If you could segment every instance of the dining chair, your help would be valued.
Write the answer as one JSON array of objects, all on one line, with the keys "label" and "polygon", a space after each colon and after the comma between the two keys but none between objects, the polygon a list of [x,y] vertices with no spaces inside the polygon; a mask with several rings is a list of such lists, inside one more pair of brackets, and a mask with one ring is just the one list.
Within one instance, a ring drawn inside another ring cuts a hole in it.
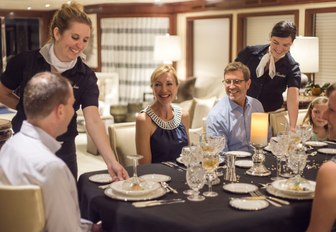
[{"label": "dining chair", "polygon": [[43,203],[43,198],[41,189],[39,186],[33,185],[11,186],[12,185],[0,185],[0,200],[1,204],[0,209],[0,227],[1,231],[12,232],[17,232],[21,231],[30,232],[38,232],[42,231],[45,225],[45,219]]},{"label": "dining chair", "polygon": [[121,164],[125,167],[130,166],[134,165],[133,164],[132,160],[127,158],[128,155],[134,155],[138,153],[136,153],[135,134],[135,122],[128,122],[124,123],[118,123],[110,125],[108,128],[110,142],[112,149],[116,156],[116,157],[120,164]]},{"label": "dining chair", "polygon": [[278,133],[278,132],[286,130],[289,124],[288,117],[288,112],[283,108],[280,109],[276,111],[270,112],[269,113],[269,119],[270,127],[272,131],[272,136],[276,136]]}]

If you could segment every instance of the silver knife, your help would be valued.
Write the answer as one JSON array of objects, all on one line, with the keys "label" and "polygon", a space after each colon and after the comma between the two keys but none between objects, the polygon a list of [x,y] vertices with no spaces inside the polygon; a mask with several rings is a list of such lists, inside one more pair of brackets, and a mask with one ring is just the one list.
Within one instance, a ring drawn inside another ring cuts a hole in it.
[{"label": "silver knife", "polygon": [[285,200],[269,196],[251,196],[247,197],[242,197],[238,199],[253,200],[264,200],[268,199],[272,200],[281,204],[288,205],[290,204],[290,202]]},{"label": "silver knife", "polygon": [[184,203],[185,201],[186,200],[178,199],[170,199],[168,200],[158,200],[150,201],[136,202],[132,203],[133,206],[138,208],[149,207],[153,206],[164,205],[178,203]]}]

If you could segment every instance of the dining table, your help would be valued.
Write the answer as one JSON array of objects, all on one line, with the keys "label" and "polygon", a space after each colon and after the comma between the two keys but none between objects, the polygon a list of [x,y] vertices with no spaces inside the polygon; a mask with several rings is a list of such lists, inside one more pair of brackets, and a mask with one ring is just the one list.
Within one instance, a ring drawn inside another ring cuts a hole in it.
[{"label": "dining table", "polygon": [[[104,194],[105,190],[97,187],[102,184],[91,182],[89,177],[96,174],[107,173],[107,170],[84,173],[79,177],[78,184],[79,203],[82,217],[95,222],[101,221],[103,230],[107,232],[149,232],[153,231],[168,232],[219,232],[230,231],[234,232],[247,231],[251,232],[276,231],[296,232],[305,231],[309,223],[312,204],[312,199],[287,199],[291,204],[278,207],[270,205],[266,208],[259,210],[239,210],[230,206],[229,202],[233,198],[249,196],[248,194],[239,194],[230,192],[223,189],[223,185],[230,183],[221,176],[219,184],[213,186],[213,190],[218,193],[218,197],[208,197],[203,201],[195,202],[187,200],[187,196],[182,193],[188,188],[185,170],[174,166],[170,167],[161,163],[139,165],[137,172],[139,176],[146,174],[163,174],[172,178],[168,183],[172,188],[176,189],[178,193],[168,192],[158,199],[173,199],[178,198],[185,199],[184,203],[164,205],[141,208],[137,208],[132,205],[132,201],[113,199]],[[246,174],[247,168],[236,167],[237,182],[257,185],[259,191],[268,196],[272,196],[262,187],[272,182],[271,177],[276,176],[276,158],[269,151],[265,151],[265,166],[272,172],[270,176],[254,176]],[[312,149],[309,153],[317,155],[308,155],[306,167],[303,172],[303,177],[309,180],[315,180],[318,169],[323,163],[331,159],[336,153],[325,154]],[[126,167],[127,171],[132,175],[133,167]],[[336,148],[335,144],[328,143],[328,148]],[[207,190],[207,184],[201,189],[201,193]]]}]

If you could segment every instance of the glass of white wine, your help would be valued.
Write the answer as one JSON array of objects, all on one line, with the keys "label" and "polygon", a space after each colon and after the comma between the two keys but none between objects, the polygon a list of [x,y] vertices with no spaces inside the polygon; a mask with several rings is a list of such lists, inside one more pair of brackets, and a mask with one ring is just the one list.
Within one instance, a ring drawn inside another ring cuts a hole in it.
[{"label": "glass of white wine", "polygon": [[207,139],[202,140],[200,145],[203,157],[202,162],[202,166],[206,173],[208,184],[208,191],[204,192],[203,195],[207,197],[215,197],[219,194],[213,191],[212,190],[212,182],[215,178],[215,172],[217,169],[219,165],[219,155],[216,150],[216,145],[212,140],[211,142],[211,137],[207,137]]},{"label": "glass of white wine", "polygon": [[197,165],[193,165],[187,168],[186,177],[187,183],[189,187],[193,190],[193,194],[187,197],[188,200],[193,201],[202,201],[206,198],[203,196],[199,195],[199,190],[204,187],[205,181],[205,172],[201,165],[199,164]]}]

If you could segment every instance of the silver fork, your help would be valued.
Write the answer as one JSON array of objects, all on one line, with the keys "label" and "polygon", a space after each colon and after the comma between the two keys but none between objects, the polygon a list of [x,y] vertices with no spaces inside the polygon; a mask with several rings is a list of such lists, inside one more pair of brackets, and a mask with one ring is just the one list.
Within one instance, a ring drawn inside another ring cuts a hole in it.
[{"label": "silver fork", "polygon": [[[279,207],[283,206],[282,205],[272,200],[271,200],[264,196],[266,201],[267,201],[274,206]],[[254,197],[259,197],[257,196],[261,197],[255,192],[257,191],[253,192],[250,192],[250,195]]]},{"label": "silver fork", "polygon": [[278,197],[267,196],[263,194],[258,190],[255,191],[257,195],[266,197],[267,198],[281,204],[288,205],[291,203],[289,201],[277,198]]}]

